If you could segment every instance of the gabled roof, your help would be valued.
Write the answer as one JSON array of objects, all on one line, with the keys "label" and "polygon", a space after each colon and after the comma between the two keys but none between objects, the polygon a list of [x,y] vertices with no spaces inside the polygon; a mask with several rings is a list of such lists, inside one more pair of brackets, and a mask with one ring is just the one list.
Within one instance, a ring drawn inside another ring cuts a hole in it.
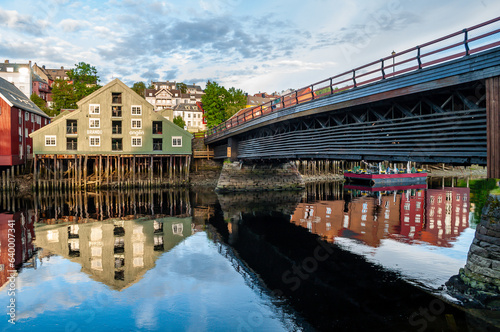
[{"label": "gabled roof", "polygon": [[8,104],[12,107],[13,106],[23,110],[32,112],[46,118],[50,117],[45,113],[35,104],[22,92],[15,86],[11,83],[0,77],[0,98],[4,100]]},{"label": "gabled roof", "polygon": [[175,106],[174,106],[173,110],[176,111],[181,111],[198,112],[202,112],[202,110],[197,106],[199,105],[186,103],[182,103]]}]

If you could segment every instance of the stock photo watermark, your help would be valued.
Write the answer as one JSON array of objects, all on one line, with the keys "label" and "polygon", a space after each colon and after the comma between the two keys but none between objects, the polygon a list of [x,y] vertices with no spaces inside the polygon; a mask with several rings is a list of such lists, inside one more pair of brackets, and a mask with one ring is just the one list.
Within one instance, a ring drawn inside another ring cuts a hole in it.
[{"label": "stock photo watermark", "polygon": [[8,269],[7,271],[9,275],[7,278],[8,286],[7,290],[9,298],[9,304],[7,308],[8,323],[15,324],[16,320],[16,293],[17,271],[15,268],[15,256],[16,252],[15,243],[15,228],[14,230],[15,220],[8,220]]}]

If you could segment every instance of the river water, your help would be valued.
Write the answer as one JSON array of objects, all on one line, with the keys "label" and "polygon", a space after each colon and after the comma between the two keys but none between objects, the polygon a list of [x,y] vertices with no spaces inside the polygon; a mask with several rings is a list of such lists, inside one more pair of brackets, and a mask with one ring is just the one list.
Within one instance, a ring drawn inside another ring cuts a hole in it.
[{"label": "river water", "polygon": [[0,197],[0,301],[4,310],[0,319],[1,330],[46,331],[295,331],[335,330],[406,331],[444,330],[459,331],[493,330],[500,325],[497,315],[483,310],[462,309],[461,302],[447,294],[444,283],[464,266],[482,205],[489,189],[495,186],[495,181],[440,178],[429,180],[425,187],[401,188],[396,191],[373,191],[367,188],[350,188],[338,182],[308,184],[303,192],[270,192],[218,195],[209,190],[191,190],[185,189],[49,193],[38,194],[30,200],[12,198],[4,194]]}]

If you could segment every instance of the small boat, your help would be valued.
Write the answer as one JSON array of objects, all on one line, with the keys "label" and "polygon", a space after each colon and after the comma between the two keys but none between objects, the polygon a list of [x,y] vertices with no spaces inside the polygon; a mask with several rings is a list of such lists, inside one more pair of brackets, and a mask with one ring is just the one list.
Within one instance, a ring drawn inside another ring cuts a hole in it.
[{"label": "small boat", "polygon": [[374,187],[401,186],[426,184],[427,172],[420,169],[398,169],[396,168],[392,169],[382,170],[380,164],[377,166],[371,166],[367,169],[355,168],[356,169],[344,172],[344,178],[348,184],[356,184]]}]

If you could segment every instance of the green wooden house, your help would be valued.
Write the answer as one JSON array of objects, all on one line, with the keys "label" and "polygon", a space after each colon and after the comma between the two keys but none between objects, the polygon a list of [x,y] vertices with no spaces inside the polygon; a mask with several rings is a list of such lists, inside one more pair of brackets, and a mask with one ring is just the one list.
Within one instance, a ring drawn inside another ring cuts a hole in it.
[{"label": "green wooden house", "polygon": [[32,133],[35,169],[34,176],[35,185],[78,187],[83,186],[136,186],[186,182],[188,178],[188,173],[191,154],[191,134],[175,125],[160,114],[155,112],[153,106],[119,80],[116,79],[78,102],[78,109],[64,111],[48,125]]}]

